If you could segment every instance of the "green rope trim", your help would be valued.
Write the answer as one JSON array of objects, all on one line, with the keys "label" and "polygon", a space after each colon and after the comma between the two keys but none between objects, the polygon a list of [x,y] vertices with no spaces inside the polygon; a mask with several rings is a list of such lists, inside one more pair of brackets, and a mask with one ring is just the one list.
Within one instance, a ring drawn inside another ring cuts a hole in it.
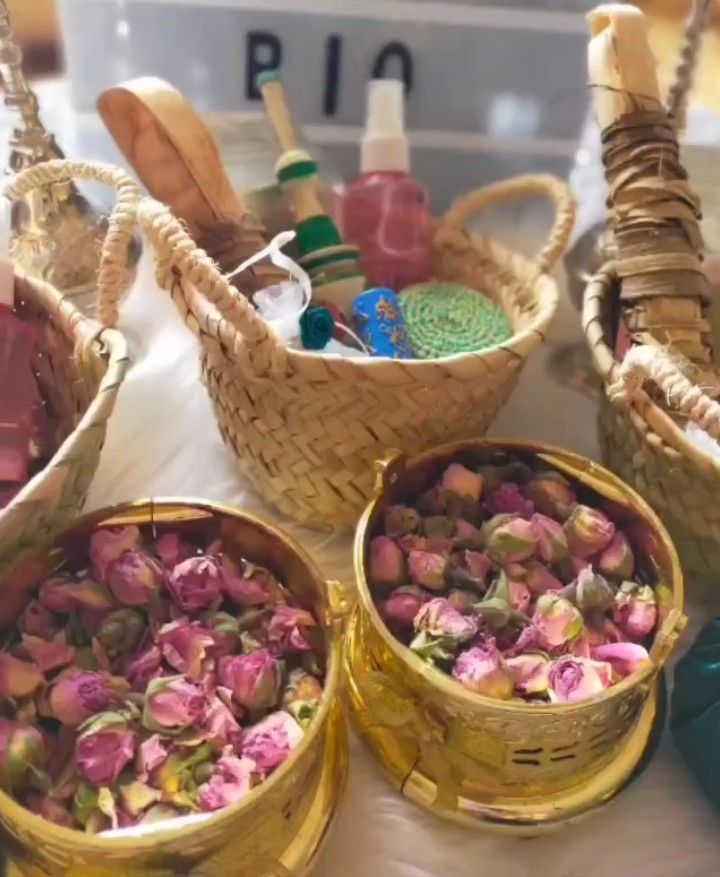
[{"label": "green rope trim", "polygon": [[501,308],[482,293],[454,283],[426,283],[409,287],[400,294],[399,299],[410,343],[417,357],[423,359],[440,358],[460,353],[482,351],[507,341],[513,335],[510,323]]}]

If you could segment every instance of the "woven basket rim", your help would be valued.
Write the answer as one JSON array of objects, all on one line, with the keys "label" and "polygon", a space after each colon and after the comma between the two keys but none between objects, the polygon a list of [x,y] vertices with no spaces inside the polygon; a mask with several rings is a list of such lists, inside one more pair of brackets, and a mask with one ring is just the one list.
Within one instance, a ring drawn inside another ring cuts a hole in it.
[{"label": "woven basket rim", "polygon": [[[656,436],[664,448],[674,452],[700,468],[720,476],[720,461],[708,454],[691,441],[677,423],[644,392],[631,399],[630,404],[622,407],[637,429],[644,430]],[[618,406],[609,398],[608,387],[618,376],[617,364],[607,335],[605,321],[603,317],[603,307],[607,304],[611,290],[608,282],[594,284],[592,295],[588,286],[584,299],[582,317],[582,326],[595,368],[602,380],[605,398],[609,405]],[[597,274],[595,279],[605,275],[607,266]]]},{"label": "woven basket rim", "polygon": [[15,267],[15,279],[26,285],[31,286],[39,293],[44,307],[55,310],[62,309],[71,314],[72,331],[75,336],[77,350],[79,345],[83,345],[90,355],[107,362],[107,369],[99,385],[97,392],[73,430],[63,441],[43,468],[33,476],[0,512],[0,516],[10,515],[21,506],[31,503],[45,495],[43,485],[51,472],[76,455],[82,433],[107,420],[105,396],[109,391],[115,394],[123,381],[129,364],[129,357],[124,336],[114,329],[105,328],[94,318],[83,315],[69,299],[50,283],[31,276]]}]

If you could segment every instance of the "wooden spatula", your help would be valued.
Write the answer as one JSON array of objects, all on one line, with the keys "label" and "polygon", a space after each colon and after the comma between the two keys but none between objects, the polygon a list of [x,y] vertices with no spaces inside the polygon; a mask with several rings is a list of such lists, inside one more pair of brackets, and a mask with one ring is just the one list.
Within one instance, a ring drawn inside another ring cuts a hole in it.
[{"label": "wooden spatula", "polygon": [[[263,226],[237,196],[222,164],[216,142],[197,112],[182,94],[165,81],[152,77],[143,77],[126,82],[102,92],[97,103],[99,113],[118,146],[152,196],[166,204],[176,216],[184,221],[195,240],[218,264],[223,272],[228,273],[266,245]],[[232,282],[243,292],[248,294],[283,280],[285,275],[269,262],[261,262],[237,275]]]}]

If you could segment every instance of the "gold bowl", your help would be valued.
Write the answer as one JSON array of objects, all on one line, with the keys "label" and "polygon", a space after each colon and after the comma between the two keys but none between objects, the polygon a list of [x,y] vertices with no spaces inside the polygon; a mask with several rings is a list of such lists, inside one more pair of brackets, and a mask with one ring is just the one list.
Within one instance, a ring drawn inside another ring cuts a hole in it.
[{"label": "gold bowl", "polygon": [[287,877],[307,873],[326,834],[344,788],[348,760],[346,727],[338,702],[341,638],[348,603],[339,584],[324,581],[314,563],[296,543],[258,518],[217,504],[191,500],[146,500],[106,509],[79,518],[25,568],[38,570],[36,584],[64,553],[71,551],[93,528],[131,523],[154,530],[165,527],[206,536],[221,536],[230,556],[245,557],[271,570],[292,592],[300,604],[312,610],[321,627],[326,673],[323,702],[302,741],[275,773],[236,804],[202,818],[188,817],[155,826],[130,829],[117,836],[90,835],[58,826],[32,813],[0,790],[0,840],[8,860],[8,874],[14,877],[211,877]]},{"label": "gold bowl", "polygon": [[[444,445],[410,459],[397,455],[378,465],[377,493],[359,521],[355,539],[354,560],[359,600],[346,638],[345,661],[349,702],[361,733],[396,785],[407,796],[442,815],[464,823],[533,834],[582,815],[615,794],[633,772],[649,739],[655,712],[655,680],[687,621],[682,613],[683,583],[678,557],[663,525],[645,502],[614,475],[589,460],[566,451],[537,444],[508,441],[478,440]],[[567,704],[528,704],[518,701],[503,701],[472,693],[416,656],[389,631],[375,607],[366,576],[368,542],[378,533],[386,506],[409,501],[434,484],[450,461],[472,465],[507,462],[509,455],[535,468],[554,469],[571,479],[589,501],[608,511],[623,527],[643,568],[655,574],[659,611],[658,629],[650,651],[651,663],[591,700]]]}]

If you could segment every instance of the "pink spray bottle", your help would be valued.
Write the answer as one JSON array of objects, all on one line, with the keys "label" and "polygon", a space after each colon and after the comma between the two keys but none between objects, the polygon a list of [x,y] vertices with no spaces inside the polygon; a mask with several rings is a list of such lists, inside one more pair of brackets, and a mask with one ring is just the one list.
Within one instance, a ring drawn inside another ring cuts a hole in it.
[{"label": "pink spray bottle", "polygon": [[370,287],[383,287],[398,291],[411,284],[428,280],[431,272],[431,241],[432,223],[427,189],[410,176],[409,146],[404,127],[403,83],[398,80],[371,80],[368,84],[366,127],[361,145],[361,174],[346,185],[342,208],[342,223],[345,241],[356,246],[361,250],[361,266]]}]

